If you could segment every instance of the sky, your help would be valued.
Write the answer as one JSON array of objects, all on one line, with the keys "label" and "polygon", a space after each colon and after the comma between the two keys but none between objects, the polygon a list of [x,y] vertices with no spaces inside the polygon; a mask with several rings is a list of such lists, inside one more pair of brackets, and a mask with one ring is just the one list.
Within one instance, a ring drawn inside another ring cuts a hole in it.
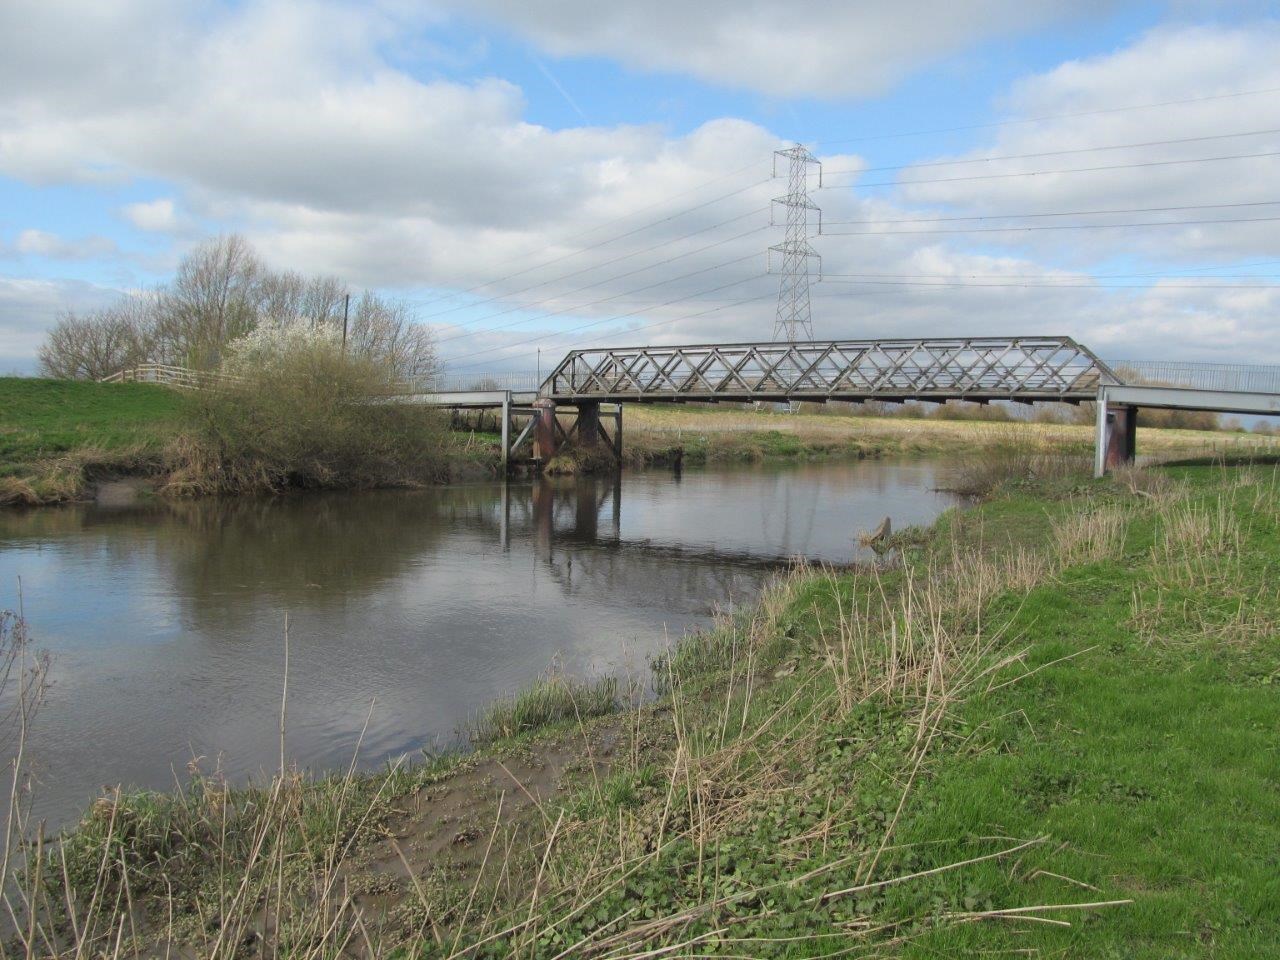
[{"label": "sky", "polygon": [[813,249],[811,299],[815,339],[1053,334],[1072,336],[1108,359],[1280,364],[1280,10],[1272,3],[1039,0],[776,1],[400,0],[209,0],[0,0],[0,372],[33,373],[37,348],[56,318],[154,291],[196,244],[225,233],[242,233],[271,267],[339,277],[351,287],[401,298],[435,331],[448,373],[457,378],[545,369],[571,348],[771,339],[776,312],[784,208],[772,201],[787,191],[773,152],[802,143],[820,161],[808,179]]}]

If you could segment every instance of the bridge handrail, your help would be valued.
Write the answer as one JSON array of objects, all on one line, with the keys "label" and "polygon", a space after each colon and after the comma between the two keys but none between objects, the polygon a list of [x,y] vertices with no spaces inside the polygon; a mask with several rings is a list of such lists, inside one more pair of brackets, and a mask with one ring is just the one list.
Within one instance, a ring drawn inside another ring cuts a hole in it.
[{"label": "bridge handrail", "polygon": [[1114,362],[1113,366],[1123,384],[1133,386],[1172,386],[1194,389],[1240,392],[1280,393],[1280,366],[1274,365],[1217,363],[1206,363],[1191,361],[1155,361],[1128,360]]}]

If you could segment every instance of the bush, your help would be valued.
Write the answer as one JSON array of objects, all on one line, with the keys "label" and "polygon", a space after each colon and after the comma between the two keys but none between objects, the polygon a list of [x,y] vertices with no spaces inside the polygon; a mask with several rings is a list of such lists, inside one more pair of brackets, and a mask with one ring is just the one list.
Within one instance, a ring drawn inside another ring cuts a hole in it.
[{"label": "bush", "polygon": [[280,490],[289,487],[323,488],[414,485],[444,478],[446,470],[443,422],[436,410],[392,401],[397,385],[392,366],[343,351],[339,333],[302,323],[262,327],[229,346],[216,388],[201,393],[191,407],[186,428],[170,450],[173,469],[169,492],[201,494]]}]

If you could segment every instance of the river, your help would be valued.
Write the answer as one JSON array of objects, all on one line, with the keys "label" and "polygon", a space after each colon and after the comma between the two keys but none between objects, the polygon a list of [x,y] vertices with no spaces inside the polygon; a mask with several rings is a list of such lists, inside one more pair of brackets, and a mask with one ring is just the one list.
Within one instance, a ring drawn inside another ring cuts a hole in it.
[{"label": "river", "polygon": [[56,824],[74,816],[111,784],[167,790],[184,777],[190,761],[240,780],[277,766],[286,613],[289,622],[288,749],[291,759],[313,771],[347,766],[368,717],[361,755],[363,765],[456,742],[460,726],[486,703],[529,683],[551,666],[581,676],[644,671],[649,655],[720,610],[751,601],[766,580],[793,556],[841,564],[864,556],[855,535],[890,515],[896,527],[930,521],[952,501],[938,491],[934,463],[866,461],[789,467],[635,473],[622,478],[467,484],[423,490],[101,506],[89,504],[0,514],[0,608],[22,604],[36,646],[51,654],[51,685],[27,747],[39,778],[35,810]]}]

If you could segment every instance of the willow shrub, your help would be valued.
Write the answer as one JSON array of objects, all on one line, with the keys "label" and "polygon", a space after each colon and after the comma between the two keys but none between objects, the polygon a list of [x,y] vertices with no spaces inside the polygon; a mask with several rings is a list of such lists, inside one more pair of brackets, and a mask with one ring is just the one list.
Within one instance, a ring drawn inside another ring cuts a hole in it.
[{"label": "willow shrub", "polygon": [[183,493],[275,492],[286,488],[349,488],[414,485],[445,478],[447,471],[444,420],[432,409],[394,401],[397,386],[391,369],[375,360],[344,351],[342,343],[328,332],[300,325],[261,328],[229,347],[216,384],[200,393],[190,408],[185,429],[172,446],[171,492]]}]

